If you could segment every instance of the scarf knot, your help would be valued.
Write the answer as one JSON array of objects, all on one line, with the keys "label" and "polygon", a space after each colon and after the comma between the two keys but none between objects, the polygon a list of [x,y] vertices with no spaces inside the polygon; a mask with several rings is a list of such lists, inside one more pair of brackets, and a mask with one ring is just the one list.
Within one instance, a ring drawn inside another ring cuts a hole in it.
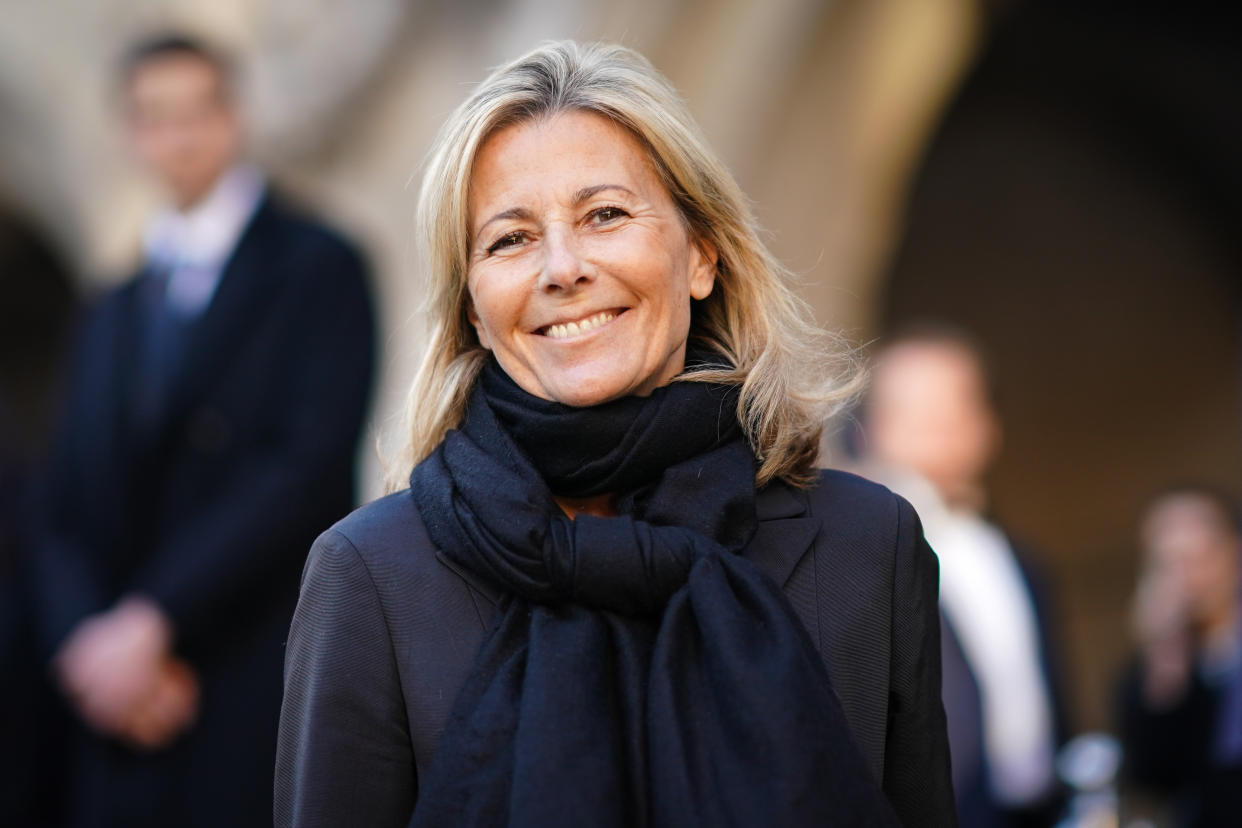
[{"label": "scarf knot", "polygon": [[545,547],[545,561],[555,591],[568,602],[627,615],[648,615],[662,611],[672,595],[686,583],[694,563],[705,554],[724,553],[718,546],[714,551],[691,531],[674,526],[655,533],[649,525],[627,517],[605,518],[583,515],[573,521],[557,519],[555,525],[568,526],[569,532],[554,533],[555,540]]}]

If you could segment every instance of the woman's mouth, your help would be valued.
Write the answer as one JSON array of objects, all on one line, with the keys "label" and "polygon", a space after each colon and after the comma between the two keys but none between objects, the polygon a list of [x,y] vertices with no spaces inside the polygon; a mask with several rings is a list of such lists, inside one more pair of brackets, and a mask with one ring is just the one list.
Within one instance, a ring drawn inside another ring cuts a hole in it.
[{"label": "woman's mouth", "polygon": [[553,339],[563,339],[579,335],[601,327],[616,318],[625,309],[616,309],[600,312],[578,320],[568,322],[549,325],[539,330],[541,334]]}]

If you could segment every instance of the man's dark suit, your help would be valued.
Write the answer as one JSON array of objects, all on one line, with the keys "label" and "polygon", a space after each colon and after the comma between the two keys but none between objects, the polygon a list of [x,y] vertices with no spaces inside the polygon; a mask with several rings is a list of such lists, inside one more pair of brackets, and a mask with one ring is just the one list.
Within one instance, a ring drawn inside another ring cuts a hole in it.
[{"label": "man's dark suit", "polygon": [[[1046,796],[1026,809],[1006,808],[993,793],[986,754],[982,700],[975,672],[967,658],[958,634],[946,614],[941,612],[943,699],[947,716],[949,740],[953,758],[953,775],[959,819],[963,828],[1026,828],[1030,826],[1051,826],[1060,820],[1065,798],[1063,787],[1056,780]],[[1025,592],[1029,599],[1039,637],[1038,665],[1049,695],[1051,707],[1054,748],[1058,748],[1068,740],[1070,733],[1069,718],[1061,680],[1054,625],[1042,579],[1030,563],[1034,556],[1010,542]]]},{"label": "man's dark suit", "polygon": [[353,506],[353,459],[371,381],[374,343],[373,319],[364,266],[354,249],[333,233],[263,199],[223,271],[211,303],[183,330],[167,392],[152,400],[143,351],[143,276],[107,295],[84,326],[76,354],[48,497],[47,526],[35,555],[45,657],[50,655],[82,617],[106,609],[127,592],[152,597],[173,621],[176,652],[197,671],[201,684],[200,720],[171,749],[147,756],[84,734],[73,806],[76,825],[270,825],[270,783],[280,699],[282,654],[306,549],[314,537]]},{"label": "man's dark suit", "polygon": [[[319,538],[308,561],[289,642],[276,781],[277,826],[405,826],[417,795],[419,770],[429,764],[459,689],[496,614],[499,597],[489,586],[454,566],[432,546],[408,489],[363,507]],[[859,747],[905,824],[932,827],[955,825],[944,716],[941,704],[937,608],[937,566],[912,507],[886,490],[851,475],[828,471],[809,493],[775,483],[759,493],[757,534],[744,554],[776,580],[817,644]]]}]

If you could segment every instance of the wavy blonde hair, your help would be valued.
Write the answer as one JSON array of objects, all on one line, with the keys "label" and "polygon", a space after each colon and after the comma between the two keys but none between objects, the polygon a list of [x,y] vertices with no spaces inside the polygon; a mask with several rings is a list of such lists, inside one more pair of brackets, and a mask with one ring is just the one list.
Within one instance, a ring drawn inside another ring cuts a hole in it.
[{"label": "wavy blonde hair", "polygon": [[808,306],[792,292],[790,274],[765,247],[745,196],[721,161],[713,154],[674,88],[643,56],[623,46],[562,41],[547,43],[493,72],[443,125],[428,159],[418,201],[417,232],[428,280],[425,304],[431,325],[429,341],[408,397],[405,424],[408,442],[389,467],[389,489],[401,488],[413,466],[432,452],[447,433],[461,421],[468,398],[486,356],[467,317],[467,275],[469,239],[468,193],[473,163],[486,138],[505,127],[571,110],[597,113],[629,129],[640,140],[694,237],[710,242],[719,256],[713,293],[693,305],[690,338],[719,355],[719,365],[694,367],[678,379],[741,385],[737,415],[760,462],[755,483],[760,486],[778,478],[799,486],[812,483],[823,423],[849,401],[861,385],[861,372],[851,348],[816,325]]}]

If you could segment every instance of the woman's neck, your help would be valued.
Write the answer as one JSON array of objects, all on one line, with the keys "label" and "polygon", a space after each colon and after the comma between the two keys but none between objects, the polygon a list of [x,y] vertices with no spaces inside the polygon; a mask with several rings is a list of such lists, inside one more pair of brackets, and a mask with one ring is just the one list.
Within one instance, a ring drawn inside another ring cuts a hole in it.
[{"label": "woman's neck", "polygon": [[618,513],[616,506],[616,496],[612,494],[603,494],[598,496],[575,498],[554,495],[554,500],[566,515],[573,519],[581,515],[590,515],[600,517],[615,517]]}]

